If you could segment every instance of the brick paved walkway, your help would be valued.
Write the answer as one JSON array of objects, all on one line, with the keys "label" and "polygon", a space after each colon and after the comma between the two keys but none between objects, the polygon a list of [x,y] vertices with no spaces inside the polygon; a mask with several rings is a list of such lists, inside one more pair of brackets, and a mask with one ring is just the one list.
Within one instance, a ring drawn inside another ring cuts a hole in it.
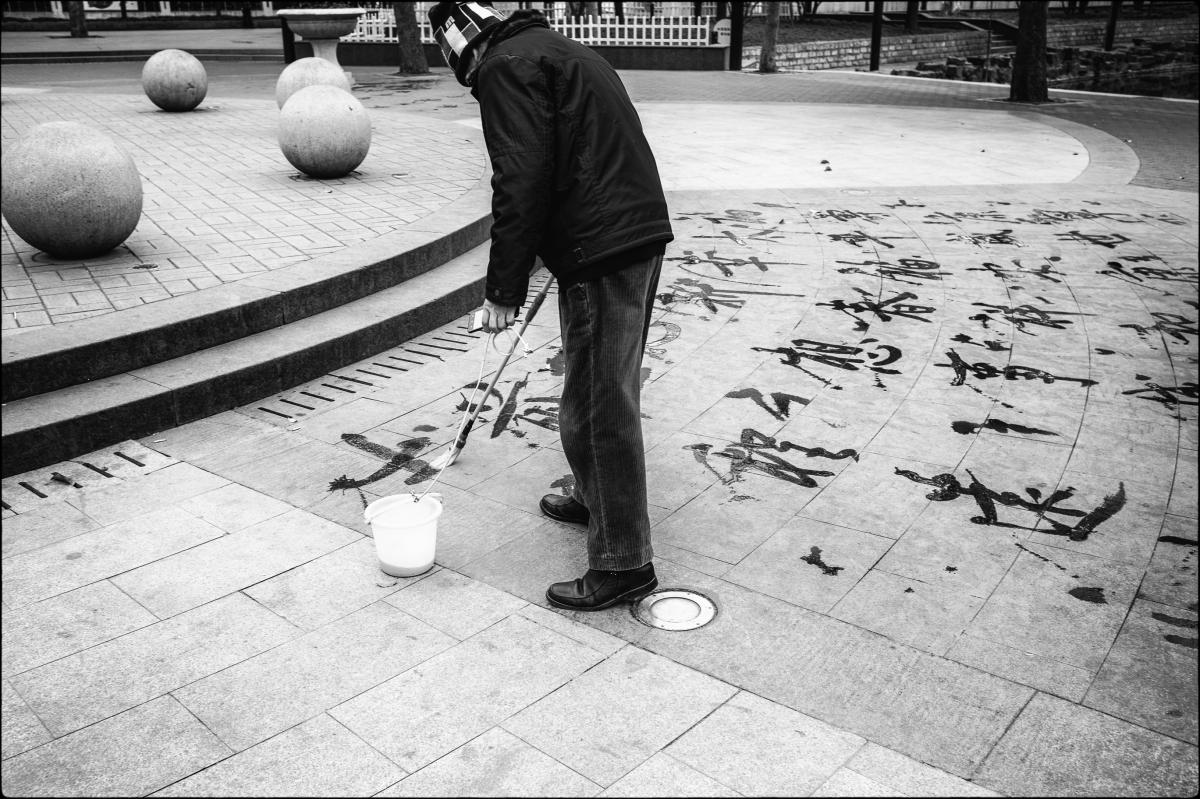
[{"label": "brick paved walkway", "polygon": [[61,261],[39,252],[16,237],[5,223],[2,249],[4,330],[27,329],[102,315],[237,280],[260,272],[284,268],[400,230],[460,197],[475,186],[487,170],[479,136],[474,130],[399,111],[373,110],[374,133],[367,164],[345,179],[316,181],[296,171],[282,156],[276,140],[277,109],[274,104],[229,98],[207,101],[194,113],[172,114],[156,110],[144,96],[25,93],[6,98],[2,132],[5,146],[40,122],[65,118],[90,124],[121,141],[134,153],[144,189],[143,219],[123,246],[88,261]]},{"label": "brick paved walkway", "polygon": [[[3,788],[6,795],[378,795],[750,796],[1194,795],[1198,787],[1196,654],[1197,210],[1194,191],[1170,191],[1157,151],[1195,176],[1194,122],[1163,101],[1108,99],[1020,113],[979,99],[990,89],[842,74],[786,76],[626,74],[665,168],[677,238],[668,249],[647,350],[643,405],[656,568],[663,587],[702,591],[720,610],[712,624],[684,634],[643,626],[624,608],[589,615],[549,611],[544,587],[584,568],[582,531],[538,515],[538,496],[571,489],[555,426],[561,371],[557,321],[548,307],[528,329],[532,354],[509,365],[463,454],[437,484],[444,501],[434,570],[412,579],[381,574],[362,503],[428,485],[430,463],[456,435],[485,342],[455,322],[262,401],[3,481]],[[471,105],[453,84],[362,74],[364,100],[382,120],[419,110],[431,128],[470,134]],[[225,64],[226,108],[269,99],[262,66]],[[1127,141],[1091,124],[1159,126],[1156,142]],[[125,103],[130,78],[93,76],[92,90]],[[47,87],[71,96],[69,76],[49,65]]]}]

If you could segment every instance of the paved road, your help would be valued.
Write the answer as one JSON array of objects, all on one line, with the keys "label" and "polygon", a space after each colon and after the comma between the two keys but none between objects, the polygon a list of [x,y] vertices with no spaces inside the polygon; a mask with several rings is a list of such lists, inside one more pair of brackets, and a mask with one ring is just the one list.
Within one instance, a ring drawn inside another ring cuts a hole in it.
[{"label": "paved road", "polygon": [[[563,614],[546,608],[544,586],[584,568],[581,531],[537,516],[538,496],[570,487],[554,424],[561,365],[553,313],[531,325],[532,354],[509,367],[461,458],[441,475],[437,567],[416,579],[381,575],[362,503],[430,484],[429,464],[451,441],[479,371],[485,343],[455,323],[267,400],[4,482],[4,791],[11,794],[334,795],[1193,795],[1197,789],[1196,594],[1197,374],[1195,104],[1108,97],[1022,111],[987,101],[993,89],[846,73],[785,76],[624,73],[664,167],[675,224],[647,352],[643,395],[657,567],[663,587],[695,589],[716,601],[716,621],[690,633],[647,628],[626,612]],[[74,78],[52,66],[4,69],[6,137],[16,109],[152,123],[121,64]],[[474,135],[470,102],[443,75],[420,81],[358,71],[359,94],[384,123]],[[213,64],[213,117],[252,127],[270,113],[271,71],[259,65]],[[244,173],[273,174],[266,145]]]}]

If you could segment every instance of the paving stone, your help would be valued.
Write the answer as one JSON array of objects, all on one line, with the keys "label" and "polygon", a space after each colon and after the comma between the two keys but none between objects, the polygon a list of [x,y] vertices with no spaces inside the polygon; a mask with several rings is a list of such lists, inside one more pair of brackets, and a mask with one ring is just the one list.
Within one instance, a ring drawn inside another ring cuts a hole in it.
[{"label": "paving stone", "polygon": [[285,503],[238,484],[230,484],[197,496],[180,503],[180,507],[227,532],[236,532],[286,512],[290,507]]},{"label": "paving stone", "polygon": [[980,482],[988,486],[1003,486],[1005,490],[1020,488],[1027,495],[1032,487],[1046,496],[1057,487],[1071,453],[1070,443],[1058,443],[1060,439],[1038,440],[1017,436],[997,434],[990,431],[974,436],[964,436],[974,440],[969,451],[955,471],[963,485],[968,485],[972,475]]},{"label": "paving stone", "polygon": [[603,659],[594,650],[515,615],[334,708],[330,714],[379,751],[410,772],[421,769],[556,689]]},{"label": "paving stone", "polygon": [[6,678],[154,623],[158,619],[107,581],[100,581],[37,603],[6,612],[3,617],[3,645],[0,649],[3,660],[3,672]]},{"label": "paving stone", "polygon": [[305,508],[309,513],[365,536],[370,536],[371,529],[363,514],[370,501],[370,495],[361,495],[355,490],[340,490],[327,493]]},{"label": "paving stone", "polygon": [[65,502],[57,502],[24,513],[5,517],[2,536],[4,558],[30,551],[95,529],[101,525],[73,506]]},{"label": "paving stone", "polygon": [[95,489],[83,491],[67,500],[104,526],[129,519],[171,506],[179,502],[227,484],[227,480],[186,463],[177,463],[115,486],[98,485]]},{"label": "paving stone", "polygon": [[6,678],[2,683],[2,712],[0,712],[0,744],[4,761],[52,740],[52,736],[37,716],[29,707]]},{"label": "paving stone", "polygon": [[310,440],[295,446],[282,444],[283,448],[273,452],[258,450],[260,458],[229,465],[210,463],[206,467],[228,479],[298,507],[306,508],[316,504],[330,493],[330,483],[342,476],[355,480],[366,479],[386,464],[375,457],[323,442]]},{"label": "paving stone", "polygon": [[958,590],[947,590],[875,569],[869,572],[840,600],[830,613],[833,617],[881,634],[892,640],[938,655],[944,655],[984,603],[983,599],[973,597]]},{"label": "paving stone", "polygon": [[823,784],[809,795],[816,797],[844,797],[903,796],[907,795],[890,788],[883,784],[847,768],[842,768],[837,771]]},{"label": "paving stone", "polygon": [[10,796],[141,796],[175,782],[228,756],[231,751],[170,696],[159,698],[114,717],[5,761],[2,781],[4,794]]},{"label": "paving stone", "polygon": [[966,630],[967,635],[1002,643],[1025,652],[1054,659],[1093,672],[1098,670],[1122,623],[1136,591],[1142,571],[1127,565],[1030,544],[1016,561],[1008,574]]},{"label": "paving stone", "polygon": [[[1100,477],[1066,471],[1058,490],[1074,489],[1074,494],[1068,501],[1058,504],[1086,513],[1097,512],[1092,531],[1077,541],[1055,529],[1044,519],[1038,525],[1039,529],[1030,536],[1029,541],[1065,550],[1090,554],[1144,567],[1150,561],[1157,532],[1166,508],[1168,490],[1154,484]],[[1055,520],[1070,527],[1077,524],[1075,519],[1059,516]]]},{"label": "paving stone", "polygon": [[659,571],[660,585],[685,586],[711,597],[720,610],[714,622],[684,635],[643,627],[626,614],[578,614],[587,622],[672,660],[956,774],[965,775],[980,762],[1033,692],[1007,681],[920,652],[859,628],[666,562]]},{"label": "paving stone", "polygon": [[736,797],[742,795],[668,755],[658,752],[636,768],[597,795],[603,797]]},{"label": "paving stone", "polygon": [[628,646],[559,690],[506,720],[503,727],[604,787],[613,783],[731,697],[737,689],[653,654]]},{"label": "paving stone", "polygon": [[443,513],[439,520],[435,560],[446,568],[457,569],[544,524],[546,519],[536,512],[536,499],[530,497],[532,503],[525,511],[481,496],[473,492],[438,484],[433,491],[442,495]]},{"label": "paving stone", "polygon": [[294,447],[305,441],[304,437],[237,411],[228,411],[163,431],[142,441],[148,441],[157,449],[216,473],[285,448]]},{"label": "paving stone", "polygon": [[667,747],[666,753],[744,795],[807,795],[819,787],[865,743],[862,738],[760,697],[741,691]]},{"label": "paving stone", "polygon": [[[1122,478],[1136,476],[1138,481],[1154,484],[1169,484],[1175,470],[1175,457],[1176,431],[1153,421],[1138,421],[1090,412],[1085,416],[1069,465],[1070,470],[1105,477]],[[1137,464],[1136,474],[1130,471],[1130,464]]]},{"label": "paving stone", "polygon": [[1051,655],[1027,652],[1000,642],[963,634],[954,643],[946,655],[949,659],[1011,681],[1075,702],[1081,702],[1095,676],[1094,671],[1065,663]]},{"label": "paving stone", "polygon": [[623,640],[568,618],[567,614],[532,605],[527,604],[518,610],[519,615],[593,649],[606,657],[610,656],[627,643]]},{"label": "paving stone", "polygon": [[1197,743],[1197,700],[1196,667],[1197,613],[1139,600],[1133,607],[1083,703],[1088,706],[1193,744]]},{"label": "paving stone", "polygon": [[430,576],[433,572],[406,578],[394,577],[381,572],[374,540],[360,539],[269,579],[244,589],[245,594],[302,629],[312,630],[348,615]]},{"label": "paving stone", "polygon": [[[826,481],[828,477],[803,477],[811,486],[793,485],[760,473],[748,472],[728,484],[723,481],[709,487],[654,527],[654,539],[704,556],[732,564],[740,561],[774,533],[810,498],[821,489],[816,481]],[[803,467],[826,472],[824,460],[803,463]],[[724,468],[725,460],[714,458],[710,452],[708,461],[718,470]],[[727,450],[731,453],[745,453],[744,447],[734,447]]]},{"label": "paving stone", "polygon": [[[682,507],[720,479],[726,472],[719,471],[715,474],[701,463],[694,446],[707,444],[714,451],[722,451],[730,442],[683,433],[678,433],[668,437],[647,451],[646,462],[648,502],[667,508],[678,508]],[[724,460],[710,455],[709,463],[718,470],[727,465]],[[670,475],[669,479],[654,479],[660,475]]]},{"label": "paving stone", "polygon": [[1197,519],[1198,469],[1197,456],[1195,450],[1179,450],[1171,495],[1168,507],[1168,513],[1193,519]]},{"label": "paving stone", "polygon": [[1143,582],[1139,590],[1139,596],[1159,603],[1196,610],[1198,595],[1197,574],[1197,526],[1195,520],[1168,515],[1165,519]]},{"label": "paving stone", "polygon": [[236,594],[29,671],[12,678],[15,686],[55,736],[61,736],[124,711],[283,643],[298,634],[299,630],[242,595]]},{"label": "paving stone", "polygon": [[379,795],[378,791],[404,776],[404,772],[326,715],[322,714],[157,792],[152,796],[316,796]]},{"label": "paving stone", "polygon": [[925,459],[935,462],[956,464],[961,460],[973,443],[971,437],[959,435],[951,425],[962,417],[962,408],[935,403],[909,400],[902,404],[866,446],[866,451],[884,455],[908,457],[918,453]]},{"label": "paving stone", "polygon": [[858,750],[846,765],[844,770],[851,770],[908,796],[944,797],[997,796],[995,792],[953,775],[924,764],[881,746],[869,742]]},{"label": "paving stone", "polygon": [[895,473],[899,469],[913,471],[925,477],[953,470],[933,463],[866,453],[840,474],[800,511],[803,516],[891,538],[899,538],[928,503],[925,490]]},{"label": "paving stone", "polygon": [[15,607],[24,606],[139,567],[223,536],[222,531],[181,510],[169,508],[133,518],[7,559],[4,566],[3,594],[6,602]]},{"label": "paving stone", "polygon": [[1039,693],[1011,726],[973,778],[976,783],[1010,796],[1085,795],[1195,795],[1198,787],[1195,747],[1090,709]]},{"label": "paving stone", "polygon": [[334,407],[318,399],[301,396],[292,401],[309,402],[315,407],[310,411],[296,409],[295,414],[298,419],[298,432],[307,437],[331,444],[340,443],[343,434],[360,434],[403,415],[407,409],[402,406],[368,397],[357,398],[348,403]]},{"label": "paving stone", "polygon": [[292,510],[241,531],[125,573],[114,579],[115,584],[161,618],[169,617],[249,586],[359,539],[356,533],[301,510]]},{"label": "paving stone", "polygon": [[732,568],[731,564],[666,543],[661,540],[661,536],[656,539],[654,535],[655,518],[653,513],[654,509],[651,505],[651,524],[654,553],[656,558],[669,560],[697,571],[717,577],[723,576]]},{"label": "paving stone", "polygon": [[976,524],[971,521],[977,508],[972,500],[964,499],[952,502],[932,502],[924,509],[911,526],[880,560],[877,569],[944,589],[959,591],[974,597],[987,598],[1003,578],[1021,551],[1019,546],[1029,535],[1028,531],[1005,526]]},{"label": "paving stone", "polygon": [[424,796],[465,797],[480,796],[516,796],[537,797],[596,796],[600,787],[547,755],[498,727],[495,727],[411,775],[376,796],[391,797]]},{"label": "paving stone", "polygon": [[524,600],[452,571],[443,569],[424,580],[388,597],[385,601],[432,626],[461,640],[473,635],[526,606]]},{"label": "paving stone", "polygon": [[726,580],[812,610],[826,612],[833,608],[884,555],[893,544],[891,539],[803,517],[798,515],[723,576]]},{"label": "paving stone", "polygon": [[451,638],[383,603],[376,603],[324,627],[177,690],[174,695],[211,730],[238,752],[362,693],[421,662],[454,643]]},{"label": "paving stone", "polygon": [[587,568],[586,534],[577,526],[545,521],[538,527],[458,569],[463,574],[543,607],[549,606],[544,594],[551,583],[581,576]]}]

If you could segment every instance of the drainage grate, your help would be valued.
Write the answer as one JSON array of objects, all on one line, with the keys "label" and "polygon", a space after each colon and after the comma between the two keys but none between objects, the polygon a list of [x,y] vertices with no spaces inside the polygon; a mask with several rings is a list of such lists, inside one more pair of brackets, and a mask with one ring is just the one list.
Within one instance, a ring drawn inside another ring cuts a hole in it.
[{"label": "drainage grate", "polygon": [[[473,344],[486,336],[481,332],[470,332],[462,319],[450,323],[362,361],[338,369],[322,377],[238,409],[249,416],[281,426],[292,425],[307,417],[323,412],[365,396],[401,377],[431,364],[442,364],[471,352]],[[546,269],[540,269],[531,279],[522,315],[527,313],[534,297],[550,278]],[[555,295],[558,289],[555,285],[547,294]]]},{"label": "drainage grate", "polygon": [[696,629],[709,623],[718,615],[715,603],[705,595],[695,591],[683,589],[668,589],[653,592],[632,606],[632,614],[640,622],[649,626],[668,631],[683,631]]},{"label": "drainage grate", "polygon": [[58,502],[96,485],[132,479],[176,462],[174,458],[155,451],[137,442],[130,440],[111,447],[89,453],[72,460],[6,478],[0,481],[0,509],[6,512],[21,513]]}]

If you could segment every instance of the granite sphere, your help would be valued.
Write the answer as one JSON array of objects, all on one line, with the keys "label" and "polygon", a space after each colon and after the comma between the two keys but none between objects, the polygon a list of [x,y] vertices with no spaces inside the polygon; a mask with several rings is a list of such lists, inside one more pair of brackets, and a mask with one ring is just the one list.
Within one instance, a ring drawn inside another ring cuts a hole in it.
[{"label": "granite sphere", "polygon": [[280,113],[278,135],[280,147],[287,160],[300,171],[312,177],[322,179],[343,177],[358,167],[366,157],[371,143],[371,122],[363,105],[346,90],[333,86],[315,85],[298,90],[285,103]]},{"label": "granite sphere", "polygon": [[202,103],[207,91],[207,73],[202,63],[188,52],[177,49],[166,49],[156,53],[147,60],[142,71],[142,84],[144,92],[155,105],[164,110],[174,112],[190,111]]},{"label": "granite sphere", "polygon": [[36,126],[10,147],[2,159],[2,203],[4,215],[15,234],[33,246],[58,258],[79,259],[100,255],[121,244],[135,229],[141,217],[143,194],[140,176],[132,157],[108,134],[79,122],[50,122]]},{"label": "granite sphere", "polygon": [[335,86],[347,91],[351,90],[350,80],[343,70],[326,59],[315,57],[306,57],[293,62],[282,71],[277,81],[275,94],[278,108],[282,108],[291,95],[303,88],[314,85],[326,85]]}]

